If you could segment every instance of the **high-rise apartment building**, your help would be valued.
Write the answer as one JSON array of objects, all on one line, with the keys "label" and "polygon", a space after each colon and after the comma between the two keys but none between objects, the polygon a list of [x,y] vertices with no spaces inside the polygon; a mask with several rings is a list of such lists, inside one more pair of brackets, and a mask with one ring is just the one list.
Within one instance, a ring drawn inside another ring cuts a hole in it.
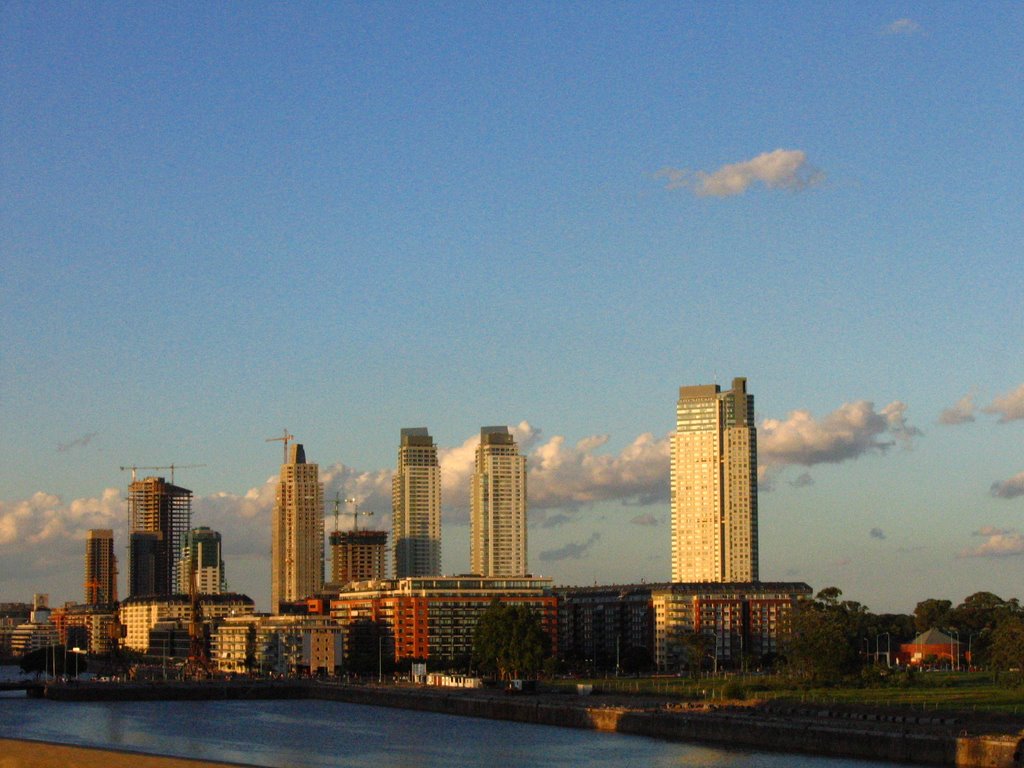
[{"label": "high-rise apartment building", "polygon": [[392,537],[395,578],[441,575],[441,479],[437,448],[426,428],[406,428],[401,430],[401,442],[398,452],[397,468],[392,481]]},{"label": "high-rise apartment building", "polygon": [[507,577],[522,576],[527,573],[527,536],[526,519],[527,509],[526,458],[520,454],[512,434],[503,425],[481,428],[480,443],[477,448],[471,491],[471,571],[482,577]]},{"label": "high-rise apartment building", "polygon": [[130,521],[129,544],[129,596],[154,595],[169,595],[176,591],[178,584],[179,552],[190,523],[192,491],[169,483],[161,477],[149,477],[131,482],[128,497]]},{"label": "high-rise apartment building", "polygon": [[196,590],[199,595],[220,594],[226,590],[226,579],[222,553],[222,538],[220,533],[202,525],[190,530],[186,535],[185,542],[181,551],[181,556],[178,591],[182,594],[190,594],[191,573],[195,572]]},{"label": "high-rise apartment building", "polygon": [[731,390],[722,392],[718,384],[680,387],[677,408],[677,427],[671,443],[672,582],[758,582],[757,469],[753,395],[746,393],[746,378],[735,378]]},{"label": "high-rise apartment building", "polygon": [[84,591],[84,603],[90,605],[107,604],[117,602],[117,569],[114,548],[113,531],[109,529],[92,529],[87,532],[85,558]]},{"label": "high-rise apartment building", "polygon": [[323,586],[324,560],[323,489],[318,477],[318,464],[306,463],[303,445],[297,443],[290,448],[289,461],[281,466],[272,519],[272,582],[271,589],[272,611],[278,613],[282,602],[294,602],[315,594]]}]

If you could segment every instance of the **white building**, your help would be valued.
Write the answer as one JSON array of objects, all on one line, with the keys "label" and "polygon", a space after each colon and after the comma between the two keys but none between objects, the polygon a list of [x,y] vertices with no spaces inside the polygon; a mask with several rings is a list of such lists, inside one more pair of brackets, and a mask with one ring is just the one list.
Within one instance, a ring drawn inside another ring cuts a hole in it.
[{"label": "white building", "polygon": [[476,451],[475,466],[471,491],[471,571],[484,577],[509,577],[524,576],[527,572],[527,505],[526,458],[519,453],[518,446],[506,426],[482,427],[479,446]]},{"label": "white building", "polygon": [[401,442],[398,452],[397,468],[392,480],[392,537],[394,572],[397,578],[437,575],[441,573],[441,479],[437,448],[426,428],[403,428],[401,432]]}]

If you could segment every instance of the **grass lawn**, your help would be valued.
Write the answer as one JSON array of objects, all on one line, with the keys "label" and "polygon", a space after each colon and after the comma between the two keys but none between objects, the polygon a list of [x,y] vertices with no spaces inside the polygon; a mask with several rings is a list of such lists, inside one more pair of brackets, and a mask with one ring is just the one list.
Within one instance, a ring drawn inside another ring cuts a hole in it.
[{"label": "grass lawn", "polygon": [[1024,714],[1024,687],[1001,685],[989,672],[929,672],[916,674],[910,681],[896,677],[872,684],[846,683],[828,687],[812,687],[790,678],[766,675],[744,675],[714,676],[697,679],[664,677],[642,678],[602,678],[590,680],[556,680],[551,685],[575,688],[576,683],[591,683],[600,692],[666,695],[684,700],[705,700],[716,701],[739,697],[764,700],[782,698],[806,702],[862,704],[924,709],[996,711],[1013,714]]}]

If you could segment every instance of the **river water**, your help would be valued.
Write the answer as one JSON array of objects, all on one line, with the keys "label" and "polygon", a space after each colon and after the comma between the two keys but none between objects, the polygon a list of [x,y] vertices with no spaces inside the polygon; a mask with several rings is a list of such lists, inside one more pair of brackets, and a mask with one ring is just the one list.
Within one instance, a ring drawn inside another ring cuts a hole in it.
[{"label": "river water", "polygon": [[619,768],[623,766],[743,768],[878,768],[879,763],[721,749],[631,736],[313,700],[174,702],[61,703],[17,696],[0,696],[0,737],[21,738],[279,768],[343,766],[347,768],[548,768],[585,765],[589,768]]}]

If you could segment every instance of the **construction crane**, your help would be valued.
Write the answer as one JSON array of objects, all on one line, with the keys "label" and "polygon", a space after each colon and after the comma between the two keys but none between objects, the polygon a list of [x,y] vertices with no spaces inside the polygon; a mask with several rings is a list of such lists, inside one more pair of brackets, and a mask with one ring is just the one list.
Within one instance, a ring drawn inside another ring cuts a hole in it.
[{"label": "construction crane", "polygon": [[358,506],[358,501],[353,497],[344,499],[345,504],[351,504],[353,508],[351,512],[347,511],[341,513],[340,508],[342,501],[339,493],[337,492],[333,501],[334,507],[334,531],[336,534],[339,530],[339,515],[344,514],[353,516],[353,531],[358,532],[358,515],[370,516],[374,515],[373,511],[359,511]]},{"label": "construction crane", "polygon": [[150,470],[148,471],[170,470],[171,484],[174,485],[174,473],[176,469],[184,469],[199,468],[208,466],[204,464],[178,465],[173,463],[165,466],[140,466],[136,465],[126,466],[120,466],[120,471],[131,471],[131,483],[136,482],[137,476],[137,470]]},{"label": "construction crane", "polygon": [[287,463],[288,459],[288,455],[287,451],[289,442],[295,439],[295,436],[290,434],[285,427],[283,437],[268,438],[264,441],[268,442],[279,441],[283,442],[283,459],[282,463]]}]

